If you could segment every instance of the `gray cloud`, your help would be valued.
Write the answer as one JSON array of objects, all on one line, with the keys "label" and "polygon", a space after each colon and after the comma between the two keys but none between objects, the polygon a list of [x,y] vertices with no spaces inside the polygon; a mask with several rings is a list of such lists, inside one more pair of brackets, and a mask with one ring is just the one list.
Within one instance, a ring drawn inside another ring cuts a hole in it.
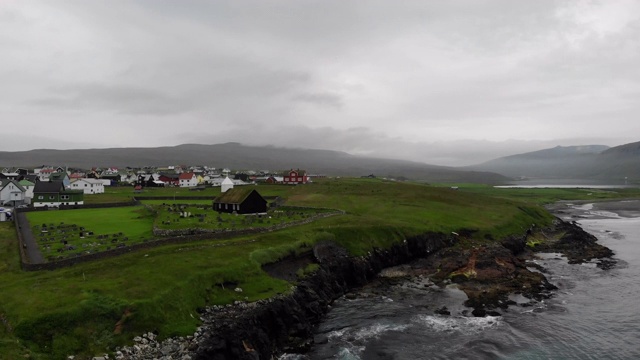
[{"label": "gray cloud", "polygon": [[65,86],[58,88],[53,96],[35,100],[31,103],[44,107],[51,107],[69,111],[80,110],[105,111],[119,113],[161,115],[170,115],[186,111],[190,109],[178,101],[156,90],[126,85],[110,85],[93,83],[91,84],[77,84]]},{"label": "gray cloud", "polygon": [[339,108],[343,106],[343,101],[341,97],[337,95],[329,93],[307,93],[305,94],[300,94],[293,97],[294,100],[302,102],[321,106],[325,106]]},{"label": "gray cloud", "polygon": [[[5,129],[16,123],[30,123],[34,138],[17,144],[0,143],[0,151],[25,147],[67,146],[53,140],[71,136],[78,139],[90,138],[95,146],[151,146],[203,141],[236,142],[258,144],[294,144],[440,163],[472,163],[504,152],[574,141],[615,145],[616,141],[637,141],[640,85],[640,6],[635,1],[521,1],[501,0],[403,1],[375,0],[363,2],[331,0],[306,2],[292,1],[151,1],[93,2],[70,0],[55,2],[5,2],[0,9],[0,78],[0,126]],[[112,125],[100,131],[100,138],[76,123],[81,120]],[[124,135],[118,128],[130,129]]]}]

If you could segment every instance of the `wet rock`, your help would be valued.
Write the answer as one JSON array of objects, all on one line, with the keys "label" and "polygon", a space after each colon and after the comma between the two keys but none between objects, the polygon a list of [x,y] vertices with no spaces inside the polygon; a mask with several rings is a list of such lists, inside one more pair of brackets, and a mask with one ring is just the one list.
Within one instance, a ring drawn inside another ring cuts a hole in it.
[{"label": "wet rock", "polygon": [[580,264],[595,259],[610,258],[614,253],[608,248],[597,243],[597,238],[583,230],[576,222],[565,222],[558,219],[554,224],[553,232],[563,234],[559,239],[541,244],[537,247],[536,251],[549,252],[559,252],[566,256],[570,264]]},{"label": "wet rock", "polygon": [[435,315],[436,314],[443,315],[451,315],[451,313],[447,308],[446,306],[442,306],[444,307],[434,310]]}]

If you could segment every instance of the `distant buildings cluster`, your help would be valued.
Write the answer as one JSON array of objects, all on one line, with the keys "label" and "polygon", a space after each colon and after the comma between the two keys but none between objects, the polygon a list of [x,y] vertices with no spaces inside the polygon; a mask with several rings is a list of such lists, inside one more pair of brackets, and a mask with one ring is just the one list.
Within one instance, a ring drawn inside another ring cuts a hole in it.
[{"label": "distant buildings cluster", "polygon": [[43,166],[35,169],[15,168],[4,168],[0,173],[0,206],[21,207],[57,207],[61,205],[84,205],[84,196],[103,193],[106,186],[125,185],[133,186],[138,190],[148,187],[165,187],[202,188],[207,186],[218,187],[224,192],[236,186],[259,183],[276,184],[304,184],[310,181],[310,177],[305,170],[295,169],[278,172],[246,170],[233,172],[227,168],[220,169],[204,166],[169,166],[165,167],[119,168],[115,167],[84,169]]}]

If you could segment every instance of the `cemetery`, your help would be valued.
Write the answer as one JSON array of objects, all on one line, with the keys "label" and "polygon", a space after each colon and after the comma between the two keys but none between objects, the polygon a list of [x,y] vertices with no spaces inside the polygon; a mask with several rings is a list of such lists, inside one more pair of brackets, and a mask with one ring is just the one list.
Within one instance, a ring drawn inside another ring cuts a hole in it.
[{"label": "cemetery", "polygon": [[252,228],[261,228],[273,226],[306,219],[315,215],[322,213],[330,212],[336,210],[323,209],[305,208],[283,207],[271,210],[266,213],[245,215],[232,214],[212,211],[210,206],[182,204],[164,204],[156,207],[157,211],[156,219],[154,224],[157,228],[166,230],[177,229],[195,229],[234,230]]},{"label": "cemetery", "polygon": [[28,212],[29,228],[43,257],[49,262],[102,252],[157,240],[170,236],[177,236],[204,233],[226,233],[245,230],[265,231],[273,228],[296,224],[306,220],[310,221],[319,215],[332,213],[336,210],[296,207],[283,207],[269,209],[266,213],[243,215],[213,211],[211,205],[197,201],[168,201],[162,202],[154,201],[143,205],[112,208],[78,209],[59,211]]}]

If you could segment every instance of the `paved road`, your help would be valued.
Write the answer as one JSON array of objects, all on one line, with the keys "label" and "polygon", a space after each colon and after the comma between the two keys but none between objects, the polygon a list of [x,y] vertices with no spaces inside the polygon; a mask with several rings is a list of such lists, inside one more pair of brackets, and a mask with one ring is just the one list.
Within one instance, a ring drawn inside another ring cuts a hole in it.
[{"label": "paved road", "polygon": [[29,260],[29,263],[35,264],[44,263],[45,259],[39,250],[39,247],[33,234],[25,213],[18,213],[14,215],[19,217],[19,221],[21,228],[22,236],[24,244],[26,244],[25,252]]}]

